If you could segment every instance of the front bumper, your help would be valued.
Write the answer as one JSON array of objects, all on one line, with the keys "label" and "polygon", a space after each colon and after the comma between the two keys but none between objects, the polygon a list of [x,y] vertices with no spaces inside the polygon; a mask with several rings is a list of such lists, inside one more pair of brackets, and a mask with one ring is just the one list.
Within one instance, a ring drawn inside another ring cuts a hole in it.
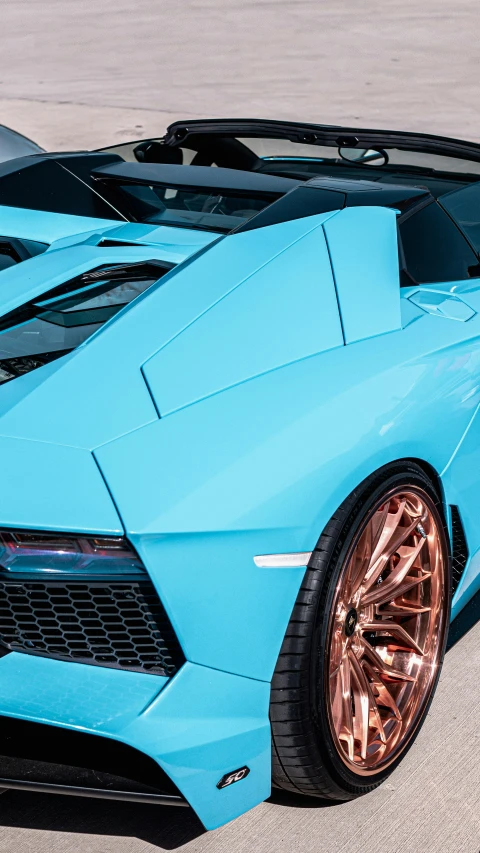
[{"label": "front bumper", "polygon": [[[256,567],[253,554],[306,550],[295,529],[253,530],[209,532],[162,534],[135,530],[124,522],[122,504],[103,469],[104,481],[91,453],[72,447],[2,437],[4,479],[10,486],[0,494],[0,517],[3,526],[121,536],[127,529],[170,620],[186,661],[170,679],[159,674],[62,660],[11,651],[0,658],[0,716],[97,735],[129,746],[155,761],[208,830],[224,824],[266,799],[271,791],[271,743],[269,717],[270,679],[304,570],[300,568],[277,571]],[[246,766],[250,773],[224,789],[216,787],[222,778]],[[109,488],[123,517],[118,516]],[[18,783],[36,782],[33,776]]]},{"label": "front bumper", "polygon": [[[110,738],[132,747],[154,760],[178,789],[179,793],[194,810],[208,830],[230,821],[269,796],[271,783],[270,730],[268,715],[269,683],[230,674],[187,662],[171,680],[156,676],[35,657],[13,652],[0,659],[0,715],[47,724]],[[226,788],[218,789],[217,784],[222,776],[246,765],[251,771],[244,779]]]}]

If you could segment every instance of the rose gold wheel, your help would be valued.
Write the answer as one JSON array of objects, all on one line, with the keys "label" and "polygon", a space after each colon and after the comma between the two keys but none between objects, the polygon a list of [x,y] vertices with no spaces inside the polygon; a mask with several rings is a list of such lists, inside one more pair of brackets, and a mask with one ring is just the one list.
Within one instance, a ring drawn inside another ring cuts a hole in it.
[{"label": "rose gold wheel", "polygon": [[413,736],[432,693],[441,659],[446,628],[445,543],[442,522],[432,500],[421,488],[410,488],[391,492],[368,514],[342,566],[336,588],[328,631],[326,686],[329,723],[338,754],[346,765],[358,775],[376,774],[394,761]]}]

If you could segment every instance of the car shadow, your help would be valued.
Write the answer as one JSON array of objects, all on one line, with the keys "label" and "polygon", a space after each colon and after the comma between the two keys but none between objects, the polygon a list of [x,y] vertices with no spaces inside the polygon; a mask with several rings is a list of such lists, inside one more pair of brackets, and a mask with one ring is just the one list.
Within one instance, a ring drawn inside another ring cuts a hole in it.
[{"label": "car shadow", "polygon": [[463,609],[460,613],[452,622],[450,626],[449,635],[447,645],[447,653],[459,640],[463,638],[468,631],[475,626],[480,619],[480,590]]},{"label": "car shadow", "polygon": [[267,802],[283,807],[299,809],[314,809],[334,807],[343,804],[338,801],[327,800],[317,797],[311,797],[277,789],[273,789],[272,793]]},{"label": "car shadow", "polygon": [[[205,829],[191,809],[159,807],[129,803],[8,791],[1,796],[0,826],[90,836],[131,837],[150,844],[160,850],[175,850],[180,848],[204,834]],[[447,649],[452,648],[480,619],[480,593],[478,593],[451,624]],[[301,808],[305,809],[334,807],[337,803],[278,790],[274,790],[268,801],[282,808]]]},{"label": "car shadow", "polygon": [[156,806],[64,796],[8,791],[0,797],[0,827],[18,828],[57,833],[71,833],[87,836],[104,836],[134,838],[163,850],[176,850],[207,832],[192,810],[185,808]]}]

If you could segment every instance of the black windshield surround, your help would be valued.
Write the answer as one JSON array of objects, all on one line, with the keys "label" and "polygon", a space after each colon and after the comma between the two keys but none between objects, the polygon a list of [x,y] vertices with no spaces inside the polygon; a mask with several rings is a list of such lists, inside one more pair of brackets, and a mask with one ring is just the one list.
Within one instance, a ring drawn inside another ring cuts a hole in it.
[{"label": "black windshield surround", "polygon": [[226,168],[216,168],[170,164],[129,163],[109,164],[92,172],[92,176],[97,182],[102,195],[108,196],[112,204],[127,212],[130,219],[140,222],[224,233],[228,233],[299,185],[299,181],[290,178],[265,175]]}]

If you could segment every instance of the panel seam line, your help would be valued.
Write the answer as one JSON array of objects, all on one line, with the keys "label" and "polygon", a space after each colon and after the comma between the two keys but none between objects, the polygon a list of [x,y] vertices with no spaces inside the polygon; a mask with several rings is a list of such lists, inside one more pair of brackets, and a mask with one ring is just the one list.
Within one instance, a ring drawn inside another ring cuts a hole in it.
[{"label": "panel seam line", "polygon": [[346,345],[346,339],[341,308],[336,277],[330,248],[327,233],[323,223],[322,228],[324,234],[326,245],[328,255],[329,259],[333,282],[339,317],[341,329],[343,340],[343,344]]}]

